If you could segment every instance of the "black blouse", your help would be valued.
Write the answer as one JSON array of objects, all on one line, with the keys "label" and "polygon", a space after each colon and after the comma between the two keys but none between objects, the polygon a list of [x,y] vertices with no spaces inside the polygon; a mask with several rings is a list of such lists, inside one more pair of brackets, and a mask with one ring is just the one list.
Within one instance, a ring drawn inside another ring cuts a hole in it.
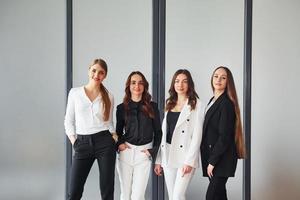
[{"label": "black blouse", "polygon": [[154,160],[155,160],[156,156],[161,140],[162,135],[160,117],[158,107],[156,103],[150,102],[154,112],[154,118],[151,118],[144,113],[142,109],[142,102],[136,102],[130,101],[128,105],[129,110],[125,114],[125,108],[123,103],[118,105],[116,113],[117,120],[116,131],[119,137],[117,145],[127,142],[134,145],[144,145],[149,143],[153,141],[153,148],[148,150]]},{"label": "black blouse", "polygon": [[169,111],[167,114],[167,129],[166,142],[170,144],[171,144],[173,133],[177,122],[180,114],[180,112],[173,112]]}]

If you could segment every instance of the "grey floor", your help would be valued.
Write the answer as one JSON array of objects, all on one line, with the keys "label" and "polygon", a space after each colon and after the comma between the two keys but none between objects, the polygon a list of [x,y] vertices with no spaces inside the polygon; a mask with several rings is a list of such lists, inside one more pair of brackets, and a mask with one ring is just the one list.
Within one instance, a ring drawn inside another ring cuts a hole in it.
[{"label": "grey floor", "polygon": [[[0,200],[5,200],[64,200],[65,184],[65,170],[62,164],[60,168],[58,168],[30,169],[22,168],[22,166],[15,167],[9,168],[1,168],[0,173]],[[99,179],[97,163],[95,162],[92,168],[85,186],[85,190],[82,198],[83,200],[90,199],[100,199],[99,186]],[[119,185],[119,181],[116,172],[115,189],[115,199],[119,199],[120,190]],[[151,199],[151,191],[149,185],[151,184],[148,184],[146,199]]]},{"label": "grey floor", "polygon": [[25,200],[62,200],[64,192],[64,174],[62,169],[56,169],[40,170],[42,169],[23,170],[19,167],[15,168],[9,168],[1,169],[0,176],[0,200],[16,200],[20,199]]}]

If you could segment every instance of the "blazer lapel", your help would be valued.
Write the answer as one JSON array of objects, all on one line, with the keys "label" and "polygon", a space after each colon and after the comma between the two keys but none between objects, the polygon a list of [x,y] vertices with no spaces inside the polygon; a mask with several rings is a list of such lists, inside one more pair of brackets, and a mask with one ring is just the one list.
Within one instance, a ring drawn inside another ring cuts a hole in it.
[{"label": "blazer lapel", "polygon": [[187,118],[190,114],[191,112],[191,108],[189,104],[188,106],[188,100],[187,100],[180,114],[176,124],[175,129],[183,123]]},{"label": "blazer lapel", "polygon": [[224,92],[213,104],[207,111],[205,115],[205,117],[203,125],[203,135],[205,135],[206,131],[205,131],[209,120],[214,113],[217,109],[222,101],[225,97],[226,93]]},{"label": "blazer lapel", "polygon": [[164,115],[163,121],[162,124],[162,133],[163,131],[162,139],[162,143],[166,142],[167,127],[167,119],[166,121],[168,112],[167,110]]}]

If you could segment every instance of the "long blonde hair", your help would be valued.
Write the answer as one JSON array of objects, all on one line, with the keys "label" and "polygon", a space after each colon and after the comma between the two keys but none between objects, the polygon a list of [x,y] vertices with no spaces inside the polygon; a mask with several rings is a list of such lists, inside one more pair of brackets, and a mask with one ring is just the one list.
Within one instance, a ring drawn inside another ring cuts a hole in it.
[{"label": "long blonde hair", "polygon": [[[111,106],[111,102],[109,97],[109,93],[108,91],[102,83],[100,85],[100,92],[102,97],[103,103],[103,119],[104,121],[108,121],[110,113]],[[107,64],[103,59],[99,58],[98,59],[94,59],[94,60],[90,66],[90,67],[98,63],[105,72],[107,75]]]},{"label": "long blonde hair", "polygon": [[233,103],[234,104],[236,120],[235,121],[235,141],[238,157],[239,158],[241,159],[246,158],[246,151],[245,146],[241,120],[240,109],[234,81],[233,76],[231,72],[228,68],[223,66],[218,66],[214,71],[211,78],[211,85],[213,90],[214,90],[213,83],[213,77],[215,72],[219,69],[223,69],[226,71],[227,75],[227,83],[225,91],[230,99]]}]

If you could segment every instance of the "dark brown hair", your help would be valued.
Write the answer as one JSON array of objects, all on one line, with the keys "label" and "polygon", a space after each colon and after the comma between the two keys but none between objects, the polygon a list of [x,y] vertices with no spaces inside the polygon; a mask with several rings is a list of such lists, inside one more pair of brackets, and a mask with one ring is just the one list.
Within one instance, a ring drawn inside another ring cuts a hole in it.
[{"label": "dark brown hair", "polygon": [[169,90],[169,98],[167,98],[166,103],[166,110],[169,111],[173,109],[176,105],[178,99],[177,92],[176,92],[174,87],[175,81],[177,77],[179,74],[183,74],[187,77],[188,85],[187,98],[188,96],[188,103],[191,107],[191,110],[195,109],[198,97],[198,95],[195,90],[194,85],[194,83],[191,75],[189,71],[185,69],[178,69],[173,76]]},{"label": "dark brown hair", "polygon": [[[109,93],[107,89],[106,89],[102,83],[100,85],[100,91],[103,101],[103,110],[104,108],[103,115],[103,120],[106,121],[109,119],[110,112],[111,106],[111,102],[109,97]],[[94,65],[99,64],[104,71],[105,71],[106,75],[107,75],[108,68],[107,70],[107,64],[103,59],[99,58],[97,59],[93,59],[95,60],[91,63],[90,67]]]},{"label": "dark brown hair", "polygon": [[144,75],[139,71],[134,71],[130,73],[127,79],[125,87],[125,95],[123,99],[124,106],[126,114],[127,115],[129,107],[128,106],[129,103],[131,99],[131,94],[130,90],[131,78],[133,75],[139,75],[142,79],[144,90],[142,94],[141,105],[142,103],[142,109],[145,115],[149,116],[150,118],[154,118],[154,111],[151,105],[151,101],[152,97],[148,91],[149,87],[149,84]]},{"label": "dark brown hair", "polygon": [[211,78],[211,85],[214,92],[213,81],[213,77],[215,73],[218,69],[223,69],[226,71],[227,75],[227,82],[226,86],[225,91],[230,99],[233,103],[234,104],[236,120],[235,123],[235,142],[238,155],[239,158],[245,158],[246,156],[246,152],[245,147],[241,120],[240,109],[234,81],[233,76],[231,72],[228,68],[223,66],[218,66],[214,71]]}]

